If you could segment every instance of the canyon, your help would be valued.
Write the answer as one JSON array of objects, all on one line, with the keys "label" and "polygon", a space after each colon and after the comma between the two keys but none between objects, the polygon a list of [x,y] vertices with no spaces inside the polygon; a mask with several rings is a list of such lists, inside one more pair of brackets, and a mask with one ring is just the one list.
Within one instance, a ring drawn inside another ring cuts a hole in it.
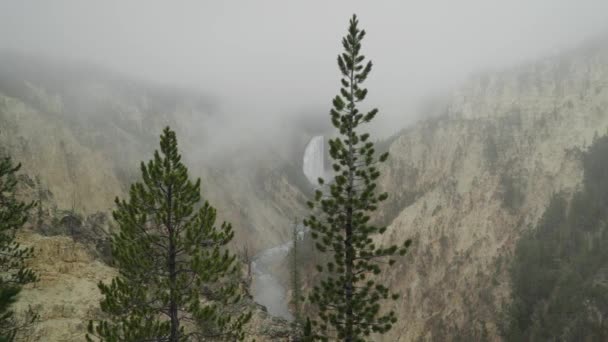
[{"label": "canyon", "polygon": [[[580,152],[608,130],[608,45],[605,39],[565,53],[503,70],[479,73],[455,90],[441,109],[384,141],[391,156],[381,169],[379,187],[390,194],[375,220],[388,226],[387,233],[376,238],[380,243],[413,239],[413,246],[409,253],[380,275],[384,282],[402,294],[400,300],[386,305],[397,312],[399,320],[382,341],[392,341],[501,340],[499,333],[502,308],[508,303],[510,290],[507,272],[514,247],[521,233],[536,223],[554,192],[572,193],[579,188],[582,177]],[[275,265],[288,254],[293,218],[306,216],[305,204],[318,177],[326,175],[324,161],[324,136],[317,134],[302,135],[292,142],[297,153],[289,157],[270,149],[242,150],[226,160],[200,159],[191,153],[204,144],[188,124],[189,120],[203,121],[212,115],[212,108],[199,97],[172,92],[167,89],[103,77],[104,73],[74,73],[70,81],[58,80],[56,67],[37,66],[44,72],[27,72],[12,65],[0,71],[0,150],[22,163],[21,197],[40,202],[20,240],[39,252],[30,265],[41,274],[41,281],[24,289],[18,308],[34,307],[41,311],[41,321],[31,336],[33,340],[81,341],[88,320],[99,316],[97,282],[110,280],[117,272],[108,263],[103,236],[116,229],[110,216],[115,196],[125,198],[130,183],[138,179],[138,161],[150,159],[163,125],[175,126],[192,176],[202,178],[204,198],[217,208],[221,219],[233,223],[236,235],[231,247],[236,253],[247,245],[252,254],[253,281],[251,295],[267,308],[251,303],[257,315],[252,323],[258,340],[284,340],[289,318],[289,291],[284,268]]]}]

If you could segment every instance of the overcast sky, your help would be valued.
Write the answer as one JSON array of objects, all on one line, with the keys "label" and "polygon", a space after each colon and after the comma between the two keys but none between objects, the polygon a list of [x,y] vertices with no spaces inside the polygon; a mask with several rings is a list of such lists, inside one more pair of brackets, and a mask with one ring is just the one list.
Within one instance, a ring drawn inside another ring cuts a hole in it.
[{"label": "overcast sky", "polygon": [[358,13],[362,27],[368,32],[362,51],[375,62],[375,68],[367,85],[370,91],[368,103],[381,109],[380,126],[395,130],[406,124],[416,100],[434,89],[447,89],[459,83],[473,71],[502,67],[556,53],[608,30],[608,0],[526,0],[362,1],[216,0],[170,1],[132,0],[68,1],[0,0],[0,47],[27,53],[48,55],[92,62],[138,77],[158,82],[196,88],[220,98],[226,110],[240,115],[270,117],[308,110],[321,110],[326,113],[339,85],[339,75],[335,60],[351,13]]}]

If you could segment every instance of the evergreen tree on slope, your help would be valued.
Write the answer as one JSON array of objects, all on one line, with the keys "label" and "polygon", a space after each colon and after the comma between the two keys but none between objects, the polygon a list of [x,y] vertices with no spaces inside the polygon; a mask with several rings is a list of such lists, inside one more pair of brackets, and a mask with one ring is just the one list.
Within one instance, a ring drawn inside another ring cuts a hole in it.
[{"label": "evergreen tree on slope", "polygon": [[300,243],[298,240],[298,221],[296,217],[292,229],[292,233],[293,245],[291,251],[291,259],[292,293],[292,297],[293,313],[294,319],[292,323],[292,335],[295,339],[299,338],[302,324],[301,317],[301,293],[300,266],[299,255]]},{"label": "evergreen tree on slope", "polygon": [[237,282],[232,280],[237,277],[238,267],[234,257],[224,248],[233,236],[232,227],[224,222],[219,228],[215,226],[216,212],[206,201],[199,209],[200,195],[200,179],[192,182],[178,152],[176,134],[167,127],[161,136],[160,153],[156,150],[153,160],[141,165],[142,181],[131,185],[128,201],[115,200],[117,207],[113,215],[119,226],[118,232],[112,234],[112,255],[120,274],[109,284],[100,283],[99,287],[104,297],[101,303],[101,310],[108,316],[108,320],[90,322],[88,340],[113,341],[196,341],[235,340],[243,338],[242,326],[251,318],[249,313],[229,314],[223,309],[239,300]]},{"label": "evergreen tree on slope", "polygon": [[13,341],[18,331],[34,321],[38,316],[30,315],[25,322],[18,322],[10,306],[16,301],[22,285],[37,281],[37,276],[31,269],[27,268],[25,263],[33,254],[33,248],[23,248],[15,240],[15,235],[18,229],[21,229],[27,220],[29,210],[33,207],[34,203],[24,203],[14,198],[17,185],[17,173],[22,165],[14,165],[10,157],[0,158],[0,342]]}]

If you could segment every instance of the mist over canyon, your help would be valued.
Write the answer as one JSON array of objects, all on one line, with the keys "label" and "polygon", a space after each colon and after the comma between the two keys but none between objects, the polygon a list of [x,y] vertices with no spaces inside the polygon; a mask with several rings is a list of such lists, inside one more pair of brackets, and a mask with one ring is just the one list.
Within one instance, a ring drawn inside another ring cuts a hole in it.
[{"label": "mist over canyon", "polygon": [[[389,329],[376,328],[365,341],[602,341],[607,335],[608,258],[601,247],[608,239],[605,226],[608,140],[608,2],[528,1],[412,4],[347,1],[289,4],[274,0],[235,4],[186,1],[179,4],[108,1],[104,5],[63,0],[41,4],[12,1],[0,2],[0,162],[9,157],[22,167],[0,184],[16,184],[14,191],[0,191],[0,216],[5,203],[34,202],[14,238],[34,252],[25,265],[39,277],[36,282],[24,284],[12,307],[15,322],[26,322],[31,311],[39,315],[9,341],[84,341],[89,323],[111,318],[99,285],[124,275],[119,258],[147,248],[129,247],[122,253],[115,248],[126,225],[154,226],[153,212],[167,207],[149,199],[167,189],[143,195],[137,181],[153,187],[172,166],[152,168],[156,152],[188,167],[189,182],[180,195],[195,188],[199,177],[201,202],[166,212],[177,214],[201,211],[200,227],[216,217],[213,233],[203,239],[190,232],[180,251],[196,238],[205,249],[217,242],[217,251],[176,260],[177,264],[191,262],[202,275],[233,263],[216,283],[185,277],[186,286],[198,286],[192,304],[220,303],[218,311],[234,318],[251,313],[246,325],[231,327],[247,341],[301,341],[309,318],[318,317],[314,332],[333,319],[318,319],[320,307],[310,296],[320,289],[332,292],[331,271],[342,270],[343,246],[391,246],[412,239],[407,252],[368,270],[380,294],[385,286],[397,296],[379,296],[379,312],[394,312]],[[374,62],[366,93],[341,91],[355,82],[336,65],[336,55],[342,51],[340,38],[354,11],[367,31],[363,52]],[[206,324],[192,321],[183,326],[186,331],[199,324],[210,336],[187,337],[188,341],[220,341],[223,321]],[[337,229],[354,222],[374,233],[354,244]],[[369,213],[348,221],[344,203],[365,206]],[[381,250],[356,255],[352,267],[391,250]],[[342,104],[336,96],[363,96],[365,101]],[[0,291],[14,273],[0,268]],[[363,123],[355,136],[350,131],[358,113]],[[217,299],[233,288],[239,300]],[[119,211],[136,205],[153,209],[146,216],[138,209]],[[180,157],[167,145],[174,133]],[[141,283],[164,274],[135,275]],[[311,216],[326,226],[311,230]],[[372,121],[363,116],[378,107],[379,111]],[[339,149],[356,140],[358,149]],[[382,202],[369,193],[388,194]],[[162,181],[184,178],[178,172]],[[344,197],[359,190],[362,197]],[[206,201],[218,211],[207,210]]]}]

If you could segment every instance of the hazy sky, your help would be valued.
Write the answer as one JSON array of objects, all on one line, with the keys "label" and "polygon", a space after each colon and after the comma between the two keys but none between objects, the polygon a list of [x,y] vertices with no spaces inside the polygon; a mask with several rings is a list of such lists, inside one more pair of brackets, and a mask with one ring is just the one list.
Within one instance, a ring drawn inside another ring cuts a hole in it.
[{"label": "hazy sky", "polygon": [[368,103],[381,109],[379,126],[395,130],[406,124],[416,100],[433,89],[453,87],[475,70],[500,67],[555,53],[608,30],[608,0],[536,0],[354,1],[224,0],[170,1],[132,0],[68,1],[0,0],[0,47],[26,52],[89,61],[149,80],[197,88],[221,98],[226,111],[251,118],[256,116],[267,118],[318,109],[325,114],[339,84],[339,76],[335,61],[350,15],[356,12],[368,34],[362,51],[375,62],[375,68],[368,82],[370,93]]}]

